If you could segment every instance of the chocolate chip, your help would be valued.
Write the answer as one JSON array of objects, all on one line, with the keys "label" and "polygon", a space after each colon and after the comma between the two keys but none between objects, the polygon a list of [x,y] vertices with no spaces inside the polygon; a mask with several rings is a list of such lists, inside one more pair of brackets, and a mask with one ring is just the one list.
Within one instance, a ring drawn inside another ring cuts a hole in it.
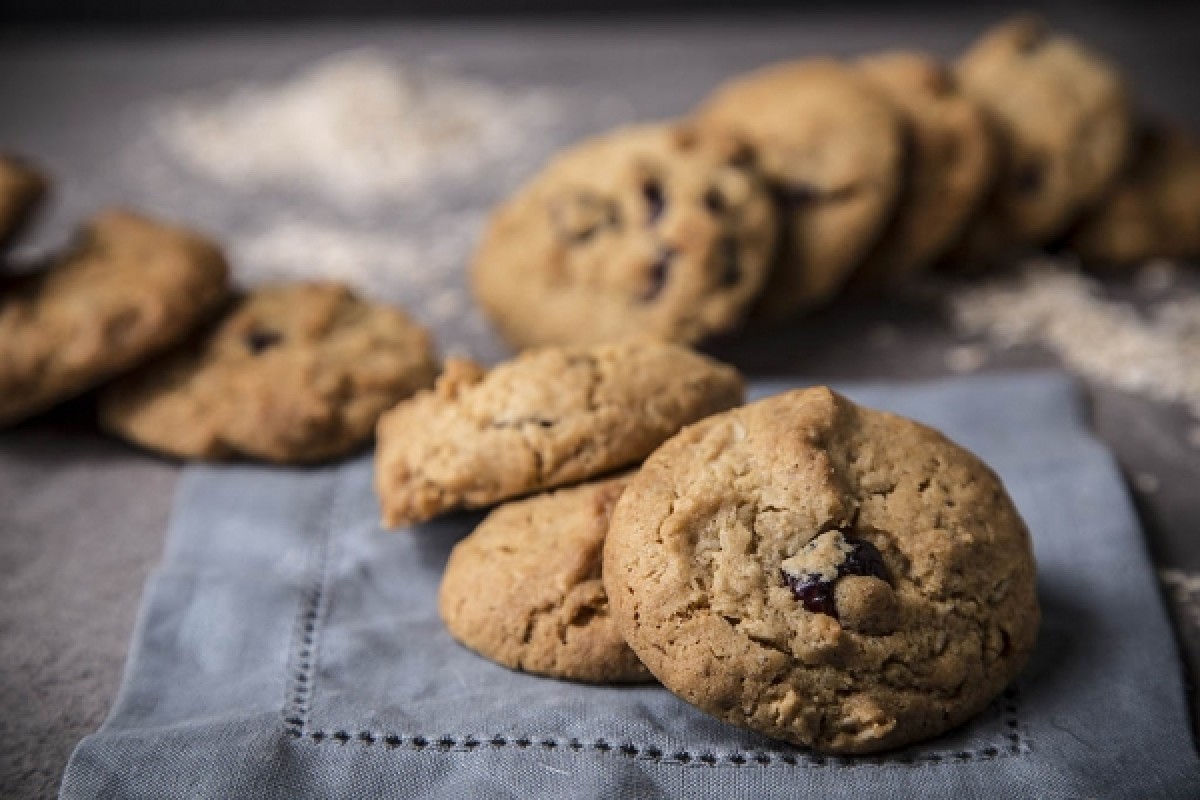
[{"label": "chocolate chip", "polygon": [[661,252],[659,258],[651,265],[648,277],[648,286],[641,296],[642,302],[650,302],[654,300],[661,294],[668,280],[670,269],[670,262],[674,257],[676,253],[672,248],[664,248]]},{"label": "chocolate chip", "polygon": [[713,214],[722,214],[726,209],[725,197],[719,191],[714,188],[710,188],[705,192],[703,200],[706,208]]},{"label": "chocolate chip", "polygon": [[1016,191],[1021,194],[1030,195],[1039,191],[1042,187],[1044,174],[1040,165],[1036,163],[1024,164],[1015,174],[1013,180]]},{"label": "chocolate chip", "polygon": [[791,589],[794,597],[810,612],[826,614],[837,620],[838,616],[835,599],[835,591],[838,580],[844,576],[851,575],[875,577],[890,583],[890,574],[878,549],[867,540],[843,534],[844,540],[851,548],[837,568],[837,576],[832,580],[823,580],[820,573],[807,573],[793,574],[781,568],[784,585]]},{"label": "chocolate chip", "polygon": [[647,224],[654,224],[660,217],[664,211],[666,202],[664,193],[662,187],[656,182],[648,182],[642,186],[642,192],[647,211]]},{"label": "chocolate chip", "polygon": [[731,288],[737,285],[741,278],[741,274],[738,241],[732,237],[727,237],[722,240],[720,252],[721,262],[720,287],[725,288]]},{"label": "chocolate chip", "polygon": [[271,330],[254,330],[245,335],[245,340],[246,346],[252,353],[256,355],[260,354],[266,350],[281,343],[283,339],[282,334]]},{"label": "chocolate chip", "polygon": [[811,205],[820,200],[821,192],[815,187],[808,184],[787,184],[774,187],[774,192],[778,203],[793,207]]}]

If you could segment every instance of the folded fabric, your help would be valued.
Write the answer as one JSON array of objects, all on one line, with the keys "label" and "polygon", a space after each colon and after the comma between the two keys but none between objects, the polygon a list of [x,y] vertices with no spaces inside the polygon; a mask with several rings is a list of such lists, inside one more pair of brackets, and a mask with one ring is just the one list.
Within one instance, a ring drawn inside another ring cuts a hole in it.
[{"label": "folded fabric", "polygon": [[[1016,684],[975,720],[946,736],[894,753],[864,758],[822,757],[747,733],[711,719],[658,686],[594,688],[509,672],[452,641],[436,615],[437,586],[450,548],[480,517],[466,514],[395,533],[380,530],[369,457],[318,470],[240,466],[188,467],[178,492],[162,565],[147,585],[124,682],[109,720],[76,748],[63,782],[63,798],[106,797],[649,797],[653,796],[758,797],[1200,797],[1200,770],[1184,703],[1182,667],[1135,516],[1113,458],[1088,432],[1079,391],[1061,375],[1035,374],[980,377],[905,387],[846,387],[854,400],[925,421],[979,454],[999,471],[1034,534],[1044,620],[1035,656]],[[757,397],[790,387],[758,384]]]}]

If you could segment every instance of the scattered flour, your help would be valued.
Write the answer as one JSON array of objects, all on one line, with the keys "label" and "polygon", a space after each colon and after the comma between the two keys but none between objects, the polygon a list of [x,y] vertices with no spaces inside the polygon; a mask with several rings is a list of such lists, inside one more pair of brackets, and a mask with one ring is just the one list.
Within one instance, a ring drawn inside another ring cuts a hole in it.
[{"label": "scattered flour", "polygon": [[463,178],[508,161],[513,152],[530,150],[563,113],[562,102],[548,91],[509,91],[434,70],[396,62],[373,50],[358,50],[330,56],[283,83],[272,85],[239,85],[215,95],[201,95],[158,109],[151,126],[173,152],[197,173],[226,184],[251,188],[269,184],[305,185],[347,201],[372,201],[409,193],[436,179]]},{"label": "scattered flour", "polygon": [[987,336],[995,345],[1041,344],[1056,353],[1066,365],[1093,380],[1125,390],[1143,393],[1158,400],[1183,403],[1194,415],[1200,416],[1200,295],[1179,288],[1144,314],[1130,304],[1104,298],[1099,285],[1074,269],[1045,259],[1026,263],[1016,276],[955,290],[947,298],[952,320],[961,333]]}]

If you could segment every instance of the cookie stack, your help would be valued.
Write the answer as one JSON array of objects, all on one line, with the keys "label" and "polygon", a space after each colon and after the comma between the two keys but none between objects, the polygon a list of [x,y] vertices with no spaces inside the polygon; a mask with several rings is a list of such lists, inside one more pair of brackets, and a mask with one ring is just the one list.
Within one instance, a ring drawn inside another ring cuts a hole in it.
[{"label": "cookie stack", "polygon": [[[229,290],[229,269],[218,245],[194,232],[124,210],[102,212],[89,221],[67,251],[36,272],[0,278],[0,426],[12,424],[103,384],[99,398],[100,422],[107,430],[142,447],[183,459],[249,458],[280,463],[308,463],[346,455],[371,440],[379,415],[434,380],[437,362],[429,335],[398,310],[364,301],[339,284],[306,284],[266,287],[234,299]],[[42,175],[24,162],[0,158],[0,242],[11,238],[34,210],[47,185]]]},{"label": "cookie stack", "polygon": [[1166,124],[1137,120],[1124,80],[1116,69],[1089,46],[1053,31],[1040,19],[1023,15],[988,32],[951,66],[923,53],[896,52],[849,61],[813,59],[770,66],[719,86],[687,120],[621,129],[584,143],[557,158],[494,212],[472,264],[475,296],[503,335],[517,347],[551,344],[590,344],[638,331],[689,344],[736,328],[747,320],[780,321],[822,305],[845,290],[882,290],[910,280],[933,266],[961,274],[1003,264],[1033,249],[1065,245],[1095,264],[1135,264],[1153,257],[1200,257],[1200,146]]},{"label": "cookie stack", "polygon": [[604,683],[658,680],[680,698],[723,720],[804,746],[837,753],[873,752],[935,735],[978,713],[1015,676],[1032,651],[1039,616],[1029,535],[998,478],[981,461],[928,428],[892,415],[863,409],[827,389],[798,390],[742,407],[742,381],[736,371],[678,345],[645,336],[602,346],[536,348],[487,372],[472,362],[451,359],[434,389],[422,391],[381,418],[375,480],[385,526],[414,525],[453,510],[498,506],[452,551],[441,584],[438,608],[450,633],[468,648],[506,667],[553,678]]}]

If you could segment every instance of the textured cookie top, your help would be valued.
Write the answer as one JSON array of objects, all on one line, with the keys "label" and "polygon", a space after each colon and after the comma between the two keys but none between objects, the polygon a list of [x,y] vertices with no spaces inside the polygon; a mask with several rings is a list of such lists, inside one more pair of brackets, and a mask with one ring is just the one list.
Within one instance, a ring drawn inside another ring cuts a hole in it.
[{"label": "textured cookie top", "polygon": [[129,368],[180,340],[219,305],[227,293],[228,270],[222,254],[213,243],[191,232],[122,211],[108,211],[89,221],[68,255],[41,274],[14,280],[0,289],[0,424],[11,422],[90,387],[113,374]]},{"label": "textured cookie top", "polygon": [[1157,257],[1186,259],[1200,257],[1200,144],[1185,132],[1171,127],[1151,125],[1140,132],[1132,159],[1125,170],[1100,203],[1083,219],[1070,236],[1069,245],[1084,261],[1112,265],[1133,265]]},{"label": "textured cookie top", "polygon": [[429,335],[398,310],[359,299],[342,285],[301,284],[260,289],[239,300],[224,318],[192,344],[142,368],[106,390],[101,401],[101,422],[110,430],[148,448],[185,458],[216,459],[243,456],[278,462],[310,462],[345,454],[370,439],[380,414],[419,389],[432,386],[437,364]]},{"label": "textured cookie top", "polygon": [[905,121],[909,140],[908,178],[894,216],[865,262],[856,271],[852,280],[858,288],[889,286],[900,283],[923,270],[953,243],[989,187],[996,160],[993,136],[981,110],[963,92],[952,70],[932,56],[915,52],[893,52],[865,58],[856,63],[859,71],[888,97]]},{"label": "textured cookie top", "polygon": [[745,136],[755,147],[761,164],[782,207],[785,233],[779,262],[754,313],[776,319],[831,298],[872,245],[888,219],[903,179],[903,132],[900,118],[882,93],[855,71],[831,60],[812,60],[772,66],[730,81],[717,88],[697,112],[699,124]]},{"label": "textured cookie top", "polygon": [[736,371],[682,347],[644,338],[589,348],[548,348],[528,352],[487,372],[470,361],[450,359],[434,391],[421,392],[380,420],[376,461],[376,486],[387,527],[419,522],[453,509],[480,507],[539,490],[591,478],[642,459],[683,426],[741,403],[744,384]]},{"label": "textured cookie top", "polygon": [[723,720],[823,751],[854,753],[876,751],[937,734],[978,712],[1020,669],[1032,649],[1039,619],[1029,535],[998,478],[979,460],[931,429],[895,415],[863,409],[824,388],[789,392],[706,420],[683,431],[649,457],[617,504],[606,545],[603,577],[617,625],[651,672],[674,693]]},{"label": "textured cookie top", "polygon": [[[1000,225],[1017,244],[1034,245],[1045,243],[1061,232],[1081,210],[1097,199],[1117,174],[1125,160],[1131,140],[1131,107],[1122,76],[1104,58],[1074,39],[1053,33],[1039,17],[1022,16],[999,26],[984,35],[958,62],[957,70],[965,90],[991,115],[1007,157],[980,225]],[[992,247],[1000,234],[976,234]]]},{"label": "textured cookie top", "polygon": [[4,245],[17,231],[22,223],[33,210],[46,192],[48,185],[46,178],[34,167],[22,159],[0,153],[0,246]]},{"label": "textured cookie top", "polygon": [[631,682],[651,680],[649,673],[626,644],[611,618],[601,578],[602,548],[613,506],[626,485],[624,477],[561,490],[502,505],[493,511],[470,535],[455,546],[444,572],[439,595],[439,612],[451,634],[464,645],[505,666],[537,674],[589,682]]},{"label": "textured cookie top", "polygon": [[625,128],[585,142],[554,159],[539,175],[493,213],[472,267],[475,295],[508,340],[517,346],[602,343],[640,333],[690,343],[736,326],[765,281],[776,242],[777,217],[764,182],[754,168],[747,149],[723,134],[704,134],[669,124]]}]

